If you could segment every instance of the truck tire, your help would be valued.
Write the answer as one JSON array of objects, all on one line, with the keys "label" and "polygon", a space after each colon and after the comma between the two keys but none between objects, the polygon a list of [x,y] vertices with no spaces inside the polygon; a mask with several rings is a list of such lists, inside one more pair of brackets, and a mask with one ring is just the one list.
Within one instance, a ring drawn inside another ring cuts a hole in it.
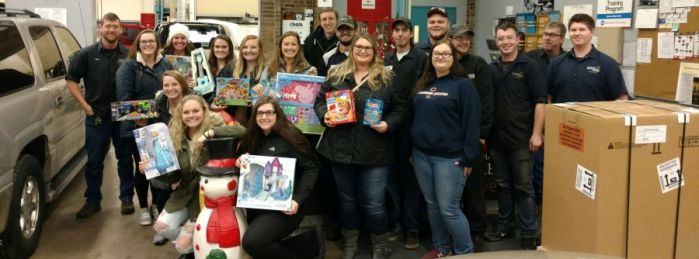
[{"label": "truck tire", "polygon": [[8,255],[10,259],[21,258],[28,258],[35,250],[39,241],[43,226],[43,218],[45,213],[44,188],[41,173],[41,168],[37,159],[30,155],[24,153],[17,162],[13,179],[13,192],[9,216],[3,239],[5,243]]}]

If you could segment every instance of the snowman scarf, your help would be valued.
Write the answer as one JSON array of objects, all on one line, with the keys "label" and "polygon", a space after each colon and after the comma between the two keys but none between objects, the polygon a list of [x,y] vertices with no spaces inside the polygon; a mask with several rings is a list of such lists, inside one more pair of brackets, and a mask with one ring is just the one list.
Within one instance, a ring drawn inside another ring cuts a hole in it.
[{"label": "snowman scarf", "polygon": [[240,231],[235,213],[236,199],[236,195],[214,199],[205,198],[205,207],[213,210],[208,221],[206,232],[207,242],[210,243],[218,243],[220,248],[226,248],[235,247],[240,245]]}]

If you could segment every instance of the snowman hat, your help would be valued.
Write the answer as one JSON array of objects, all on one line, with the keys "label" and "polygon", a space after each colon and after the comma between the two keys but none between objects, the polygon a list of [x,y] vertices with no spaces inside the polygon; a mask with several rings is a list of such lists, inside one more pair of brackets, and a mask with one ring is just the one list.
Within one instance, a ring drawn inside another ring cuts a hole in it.
[{"label": "snowman hat", "polygon": [[173,37],[178,34],[182,34],[183,35],[189,39],[189,27],[183,24],[177,23],[170,26],[169,27],[169,31],[168,35],[167,42],[170,42]]},{"label": "snowman hat", "polygon": [[211,176],[215,177],[220,176],[235,175],[239,175],[239,168],[235,167],[236,159],[234,156],[236,148],[239,141],[238,139],[230,137],[224,138],[213,138],[206,141],[205,144],[210,157],[206,165],[195,168],[203,176]]}]

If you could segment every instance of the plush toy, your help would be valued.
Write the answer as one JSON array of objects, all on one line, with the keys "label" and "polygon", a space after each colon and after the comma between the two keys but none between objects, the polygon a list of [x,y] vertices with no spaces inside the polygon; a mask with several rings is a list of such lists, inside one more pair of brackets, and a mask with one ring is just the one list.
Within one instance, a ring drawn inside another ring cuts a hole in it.
[{"label": "plush toy", "polygon": [[196,220],[193,241],[195,258],[203,259],[208,257],[212,251],[220,250],[224,252],[227,259],[246,258],[251,258],[242,248],[242,237],[247,226],[244,210],[236,207],[239,170],[235,166],[236,160],[233,156],[237,141],[232,138],[209,139],[206,143],[211,158],[205,166],[196,169],[201,174],[200,183],[200,189],[204,194],[204,206]]}]

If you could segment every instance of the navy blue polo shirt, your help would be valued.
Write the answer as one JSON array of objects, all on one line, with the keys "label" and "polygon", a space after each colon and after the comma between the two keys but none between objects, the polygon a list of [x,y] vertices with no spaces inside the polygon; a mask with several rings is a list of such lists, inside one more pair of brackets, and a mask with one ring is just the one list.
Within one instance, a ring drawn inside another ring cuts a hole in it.
[{"label": "navy blue polo shirt", "polygon": [[542,74],[546,75],[549,64],[556,58],[566,53],[561,47],[559,55],[552,57],[551,57],[545,52],[543,48],[539,48],[539,49],[532,50],[524,54],[528,57],[536,61],[539,68],[542,73]]},{"label": "navy blue polo shirt", "polygon": [[520,52],[512,64],[506,65],[499,59],[490,64],[491,73],[493,78],[494,102],[494,122],[492,131],[489,138],[489,144],[492,148],[503,151],[513,151],[529,147],[529,140],[533,131],[534,111],[537,104],[547,102],[547,96],[545,78],[537,66],[536,62]]},{"label": "navy blue polo shirt", "polygon": [[430,42],[429,38],[418,42],[417,46],[417,50],[418,49],[422,51],[429,57],[431,53],[432,46]]},{"label": "navy blue polo shirt", "polygon": [[627,93],[625,83],[618,64],[614,59],[599,51],[593,46],[590,52],[584,58],[576,58],[573,49],[552,62],[547,73],[547,82],[549,94],[551,95],[553,103],[572,102],[605,101],[616,100],[622,95]]}]

